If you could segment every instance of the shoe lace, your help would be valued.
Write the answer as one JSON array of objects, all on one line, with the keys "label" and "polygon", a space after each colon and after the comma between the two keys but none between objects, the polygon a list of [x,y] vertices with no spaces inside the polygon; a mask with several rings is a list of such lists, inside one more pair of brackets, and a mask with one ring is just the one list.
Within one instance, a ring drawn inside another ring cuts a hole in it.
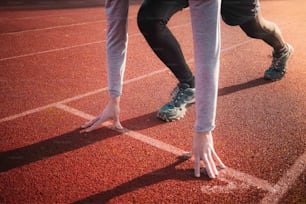
[{"label": "shoe lace", "polygon": [[280,58],[274,57],[273,58],[271,68],[271,69],[278,70],[279,70],[281,63],[281,62]]},{"label": "shoe lace", "polygon": [[172,99],[170,103],[173,105],[174,105],[178,104],[181,100],[181,99],[184,94],[184,89],[183,89],[178,86],[176,87],[175,87],[171,93]]},{"label": "shoe lace", "polygon": [[274,56],[273,57],[272,61],[271,68],[272,69],[279,71],[282,71],[282,67],[283,68],[286,61],[286,56],[287,58],[288,53],[284,53],[284,54],[278,57]]}]

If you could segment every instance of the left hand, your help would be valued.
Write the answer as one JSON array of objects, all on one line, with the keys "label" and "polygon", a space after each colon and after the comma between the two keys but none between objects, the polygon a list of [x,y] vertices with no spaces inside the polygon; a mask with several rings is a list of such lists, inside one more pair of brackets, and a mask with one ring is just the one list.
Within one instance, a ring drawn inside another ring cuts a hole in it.
[{"label": "left hand", "polygon": [[193,153],[195,161],[194,169],[194,173],[196,177],[200,177],[200,163],[201,159],[204,163],[205,167],[207,173],[210,178],[214,178],[218,175],[218,171],[215,164],[214,159],[215,159],[217,163],[220,168],[226,168],[226,167],[216,153],[214,147],[213,141],[213,137],[211,131],[207,132],[195,132],[193,138]]}]

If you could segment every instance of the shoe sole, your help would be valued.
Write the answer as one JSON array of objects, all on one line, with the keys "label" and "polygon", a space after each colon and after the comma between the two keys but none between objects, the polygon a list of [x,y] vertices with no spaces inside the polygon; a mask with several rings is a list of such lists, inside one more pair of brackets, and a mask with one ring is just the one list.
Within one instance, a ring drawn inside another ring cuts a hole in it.
[{"label": "shoe sole", "polygon": [[185,109],[186,107],[186,111],[179,117],[175,118],[169,118],[165,115],[167,114],[160,114],[158,111],[157,115],[157,119],[158,118],[166,122],[172,122],[177,121],[184,117],[187,111],[187,107],[188,108],[194,104],[195,104],[195,99],[191,102],[186,104]]}]

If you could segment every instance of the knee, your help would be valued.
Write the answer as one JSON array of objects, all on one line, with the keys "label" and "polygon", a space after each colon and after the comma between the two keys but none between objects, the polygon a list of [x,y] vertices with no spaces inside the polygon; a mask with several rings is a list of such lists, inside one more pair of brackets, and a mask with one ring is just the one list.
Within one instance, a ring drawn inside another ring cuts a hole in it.
[{"label": "knee", "polygon": [[243,30],[248,37],[256,39],[261,39],[262,37],[262,33],[258,32],[255,30],[244,30],[243,28]]},{"label": "knee", "polygon": [[240,26],[241,28],[248,37],[257,39],[261,37],[260,36],[262,32],[261,30],[262,30],[260,26],[258,26],[258,25],[254,20],[253,22],[252,20]]},{"label": "knee", "polygon": [[275,33],[275,24],[269,22],[269,24],[265,23],[262,23],[265,21],[262,21],[262,22],[255,19],[254,19],[240,26],[242,30],[246,33],[246,35],[252,38],[259,39],[264,39]]},{"label": "knee", "polygon": [[138,12],[137,17],[137,22],[138,28],[139,28],[142,33],[145,28],[147,23],[146,22],[146,17],[143,7],[141,7]]},{"label": "knee", "polygon": [[137,21],[138,27],[141,32],[141,33],[145,34],[144,33],[148,32],[148,30],[150,27],[150,20],[147,19],[143,12],[139,12],[137,17]]},{"label": "knee", "polygon": [[161,19],[159,19],[155,17],[150,14],[150,11],[146,11],[146,10],[141,8],[138,13],[137,17],[137,21],[138,27],[142,34],[144,35],[153,34],[163,29],[166,25],[166,23]]}]

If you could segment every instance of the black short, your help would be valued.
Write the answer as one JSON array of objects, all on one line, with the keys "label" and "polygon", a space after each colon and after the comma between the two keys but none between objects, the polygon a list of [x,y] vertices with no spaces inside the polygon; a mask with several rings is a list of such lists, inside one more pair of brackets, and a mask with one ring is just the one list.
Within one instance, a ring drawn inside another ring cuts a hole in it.
[{"label": "black short", "polygon": [[222,0],[221,8],[221,12],[222,18],[225,23],[229,25],[240,25],[254,18],[257,14],[260,6],[259,4],[259,0]]}]

